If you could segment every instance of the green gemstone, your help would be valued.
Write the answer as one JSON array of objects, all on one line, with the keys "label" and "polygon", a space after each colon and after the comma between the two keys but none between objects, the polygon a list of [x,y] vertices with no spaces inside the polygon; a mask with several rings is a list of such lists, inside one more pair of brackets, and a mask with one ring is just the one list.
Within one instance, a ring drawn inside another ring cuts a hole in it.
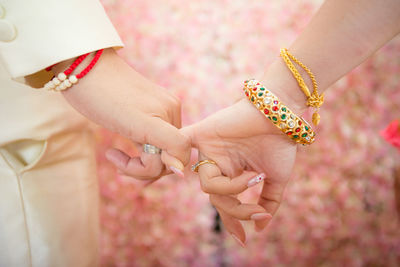
[{"label": "green gemstone", "polygon": [[282,120],[285,120],[286,118],[286,114],[282,114],[281,117]]},{"label": "green gemstone", "polygon": [[284,107],[283,106],[281,110],[285,112],[288,110]]},{"label": "green gemstone", "polygon": [[263,95],[263,92],[259,92],[258,95],[260,97],[264,96]]},{"label": "green gemstone", "polygon": [[302,137],[306,137],[307,135],[307,133],[303,133],[302,136]]},{"label": "green gemstone", "polygon": [[263,91],[266,89],[263,87],[261,87],[260,90]]},{"label": "green gemstone", "polygon": [[254,96],[251,97],[251,98],[252,103],[253,102],[255,101]]},{"label": "green gemstone", "polygon": [[277,117],[272,117],[272,120],[277,121]]},{"label": "green gemstone", "polygon": [[292,136],[295,138],[299,138],[299,136],[297,135]]},{"label": "green gemstone", "polygon": [[307,126],[305,126],[305,130],[308,131],[309,129],[309,127]]}]

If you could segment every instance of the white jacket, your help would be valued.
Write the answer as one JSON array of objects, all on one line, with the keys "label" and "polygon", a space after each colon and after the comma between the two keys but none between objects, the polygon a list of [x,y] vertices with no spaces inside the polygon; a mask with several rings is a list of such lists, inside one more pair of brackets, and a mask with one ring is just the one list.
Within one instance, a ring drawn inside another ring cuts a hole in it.
[{"label": "white jacket", "polygon": [[87,52],[109,47],[121,47],[122,43],[112,24],[108,18],[99,0],[0,0],[0,56],[9,72],[13,78],[24,76],[34,73],[55,63],[78,56]]}]

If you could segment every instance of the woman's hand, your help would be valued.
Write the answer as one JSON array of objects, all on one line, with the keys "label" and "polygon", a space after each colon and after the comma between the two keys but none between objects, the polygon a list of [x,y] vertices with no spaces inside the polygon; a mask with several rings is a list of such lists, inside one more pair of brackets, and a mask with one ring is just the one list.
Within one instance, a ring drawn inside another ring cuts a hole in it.
[{"label": "woman's hand", "polygon": [[[199,167],[200,180],[203,191],[210,194],[210,201],[216,207],[227,230],[244,244],[245,240],[245,232],[239,220],[255,220],[256,230],[260,231],[264,229],[279,207],[284,189],[289,179],[296,155],[296,144],[286,136],[260,113],[247,99],[243,99],[235,104],[218,112],[198,123],[182,129],[183,134],[190,136],[193,146],[199,149],[199,160],[208,159],[214,160],[217,165],[205,164]],[[265,180],[258,204],[243,204],[234,196],[261,181]]]},{"label": "woman's hand", "polygon": [[[142,153],[140,157],[132,158],[120,150],[112,149],[107,153],[107,158],[117,166],[123,173],[141,179],[157,178],[166,173],[164,164],[171,170],[178,174],[183,176],[184,165],[188,163],[190,156],[190,143],[188,138],[181,134],[178,130],[181,126],[181,108],[179,99],[159,86],[148,80],[134,70],[116,54],[113,49],[106,49],[92,71],[75,85],[62,93],[72,106],[85,116],[94,122],[110,130],[118,133],[130,139],[140,147],[139,151],[142,151],[141,145],[146,143],[162,148],[162,155]],[[56,66],[58,72],[63,71],[66,67],[61,64]]]}]

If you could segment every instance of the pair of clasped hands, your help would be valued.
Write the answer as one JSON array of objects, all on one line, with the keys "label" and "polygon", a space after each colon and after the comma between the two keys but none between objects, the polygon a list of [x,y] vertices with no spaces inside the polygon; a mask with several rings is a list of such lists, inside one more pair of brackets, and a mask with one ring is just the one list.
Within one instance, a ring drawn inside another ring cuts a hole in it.
[{"label": "pair of clasped hands", "polygon": [[[181,107],[179,99],[163,88],[151,82],[135,71],[111,49],[106,49],[99,62],[91,72],[75,86],[63,93],[70,104],[91,120],[130,139],[141,148],[142,144],[150,144],[162,149],[161,154],[142,153],[137,157],[131,157],[118,149],[110,149],[105,156],[124,174],[142,180],[153,181],[171,172],[184,176],[183,170],[189,163],[192,146],[199,150],[199,160],[209,159],[215,161],[217,165],[207,164],[200,166],[198,173],[202,190],[210,196],[210,201],[218,211],[227,230],[240,243],[244,246],[246,234],[239,220],[254,220],[256,231],[263,231],[279,207],[284,189],[288,181],[296,154],[296,145],[269,121],[245,98],[197,123],[181,128]],[[236,195],[262,181],[263,187],[257,204],[245,204],[240,202]]]}]

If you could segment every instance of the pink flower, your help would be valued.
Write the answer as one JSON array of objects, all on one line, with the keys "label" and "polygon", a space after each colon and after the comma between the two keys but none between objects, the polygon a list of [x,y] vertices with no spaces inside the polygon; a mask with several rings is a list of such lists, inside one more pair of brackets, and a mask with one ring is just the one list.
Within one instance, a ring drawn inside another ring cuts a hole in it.
[{"label": "pink flower", "polygon": [[387,127],[387,128],[382,131],[381,132],[382,137],[389,143],[393,145],[395,147],[400,151],[400,124],[399,120],[394,120],[394,121],[390,123]]}]

